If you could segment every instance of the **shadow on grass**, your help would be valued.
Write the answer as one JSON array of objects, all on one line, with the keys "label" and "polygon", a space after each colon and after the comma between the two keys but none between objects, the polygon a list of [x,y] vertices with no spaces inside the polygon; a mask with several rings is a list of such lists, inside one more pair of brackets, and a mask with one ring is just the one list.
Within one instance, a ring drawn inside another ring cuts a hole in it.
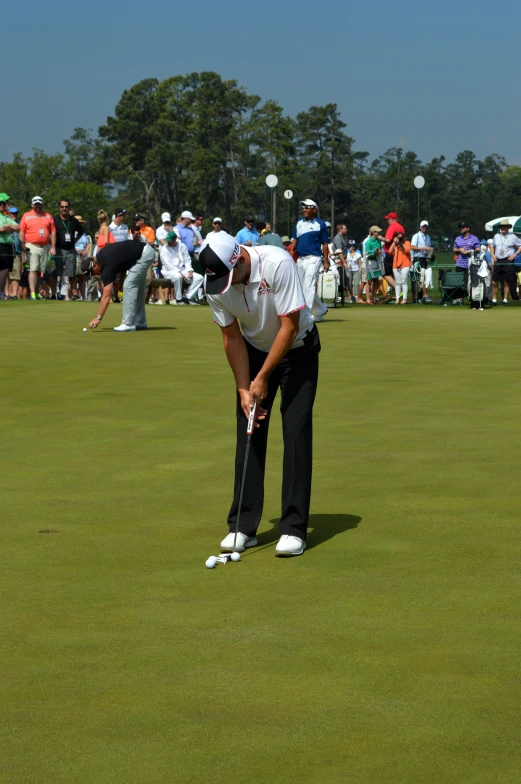
[{"label": "shadow on grass", "polygon": [[[145,330],[138,330],[137,332],[141,333],[145,333],[153,331],[168,330],[174,330],[178,327],[170,326],[156,326],[154,327],[149,327]],[[103,328],[105,329],[99,330],[102,332],[114,332],[114,328]],[[117,334],[119,333],[114,333]],[[136,333],[131,333],[134,334]]]},{"label": "shadow on grass", "polygon": [[[360,516],[347,514],[311,514],[309,520],[309,525],[307,541],[307,548],[308,550],[318,546],[332,538],[349,530],[357,528],[362,519]],[[269,520],[273,527],[271,529],[257,534],[258,546],[259,548],[271,546],[278,541],[280,535],[278,526],[279,518]]]}]

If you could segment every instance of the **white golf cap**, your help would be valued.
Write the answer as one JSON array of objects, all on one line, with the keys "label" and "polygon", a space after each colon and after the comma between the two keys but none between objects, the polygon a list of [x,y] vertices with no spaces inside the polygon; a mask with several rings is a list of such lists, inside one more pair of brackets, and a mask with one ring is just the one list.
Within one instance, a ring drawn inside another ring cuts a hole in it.
[{"label": "white golf cap", "polygon": [[38,196],[36,196],[32,198],[32,204],[39,203],[43,203],[43,201],[42,197]]},{"label": "white golf cap", "polygon": [[316,202],[310,199],[300,200],[300,205],[303,205],[309,207],[313,207],[317,209],[318,209],[318,206]]},{"label": "white golf cap", "polygon": [[213,219],[213,223],[215,223],[217,222],[222,224],[222,219],[220,217],[216,217]]},{"label": "white golf cap", "polygon": [[233,236],[223,231],[207,236],[199,254],[199,261],[205,270],[205,286],[207,294],[224,294],[231,286],[233,271],[241,251],[240,246]]},{"label": "white golf cap", "polygon": [[161,215],[161,219],[163,223],[167,222],[171,222],[171,217],[170,213],[166,212],[165,212]]},{"label": "white golf cap", "polygon": [[329,221],[325,221],[325,223],[326,227],[331,228],[331,223]]},{"label": "white golf cap", "polygon": [[181,215],[182,220],[183,219],[188,218],[193,221],[197,220],[196,219],[192,214],[190,211],[183,211]]},{"label": "white golf cap", "polygon": [[425,226],[427,226],[428,227],[429,225],[428,221],[424,220],[420,222],[420,227]]}]

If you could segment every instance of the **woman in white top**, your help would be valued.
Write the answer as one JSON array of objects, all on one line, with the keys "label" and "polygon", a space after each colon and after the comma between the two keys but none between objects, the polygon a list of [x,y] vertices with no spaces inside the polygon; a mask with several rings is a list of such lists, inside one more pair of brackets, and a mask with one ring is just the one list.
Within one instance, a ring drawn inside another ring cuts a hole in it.
[{"label": "woman in white top", "polygon": [[357,296],[361,281],[361,269],[360,271],[361,253],[356,249],[356,244],[354,240],[349,240],[346,256],[347,271],[349,283],[349,294],[352,302],[357,302]]}]

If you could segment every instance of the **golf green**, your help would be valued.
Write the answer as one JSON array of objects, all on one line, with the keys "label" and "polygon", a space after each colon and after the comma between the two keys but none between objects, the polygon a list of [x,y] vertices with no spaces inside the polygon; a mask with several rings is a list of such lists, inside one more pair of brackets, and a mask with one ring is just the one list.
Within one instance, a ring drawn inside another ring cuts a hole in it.
[{"label": "golf green", "polygon": [[519,391],[521,310],[512,306],[483,312],[431,306],[358,306],[331,311],[320,329],[323,350],[315,418],[315,461],[308,552],[296,559],[275,559],[281,478],[280,414],[273,417],[260,545],[237,563],[206,570],[205,558],[218,552],[230,500],[234,445],[234,385],[209,308],[148,307],[148,332],[116,334],[120,305],[112,305],[99,330],[82,333],[96,307],[80,303],[0,302],[0,328],[4,337],[1,378],[4,407],[1,481],[2,713],[0,780],[10,784],[123,784],[254,782],[289,784],[519,782],[521,778],[520,633]]}]

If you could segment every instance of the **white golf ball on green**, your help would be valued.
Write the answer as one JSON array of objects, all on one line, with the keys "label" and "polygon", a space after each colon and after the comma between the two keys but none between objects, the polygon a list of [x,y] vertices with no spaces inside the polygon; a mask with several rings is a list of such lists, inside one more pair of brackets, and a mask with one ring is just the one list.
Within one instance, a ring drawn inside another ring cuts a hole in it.
[{"label": "white golf ball on green", "polygon": [[217,564],[217,557],[213,556],[211,556],[206,560],[205,564],[208,569],[210,569],[214,568]]},{"label": "white golf ball on green", "polygon": [[232,562],[237,562],[241,560],[241,557],[239,552],[233,551],[235,552],[232,552],[230,557]]}]

